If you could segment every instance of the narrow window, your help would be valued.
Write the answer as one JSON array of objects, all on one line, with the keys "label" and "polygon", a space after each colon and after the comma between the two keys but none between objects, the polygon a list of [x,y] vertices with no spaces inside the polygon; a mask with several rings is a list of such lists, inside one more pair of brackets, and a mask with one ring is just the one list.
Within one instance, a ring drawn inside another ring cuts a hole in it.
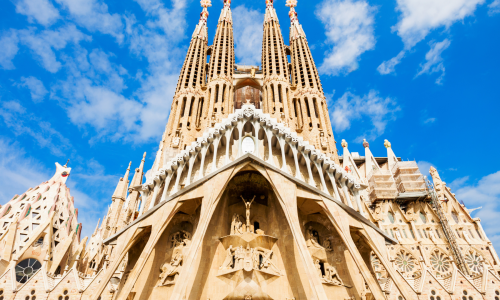
[{"label": "narrow window", "polygon": [[195,98],[193,97],[192,97],[189,110],[188,116],[191,117],[192,113],[192,110]]},{"label": "narrow window", "polygon": [[219,89],[219,85],[216,85],[215,99],[215,103],[219,102],[218,101]]},{"label": "narrow window", "polygon": [[319,117],[318,111],[316,98],[313,98],[313,103],[315,115],[316,118],[320,118]]},{"label": "narrow window", "polygon": [[415,238],[415,237],[414,233],[412,229],[410,229],[410,232],[413,238],[414,240]]},{"label": "narrow window", "polygon": [[307,112],[308,117],[311,117],[310,109],[309,105],[308,100],[306,97],[305,100]]},{"label": "narrow window", "polygon": [[184,116],[185,108],[187,99],[185,96],[183,99],[181,113],[180,115],[181,117]]}]

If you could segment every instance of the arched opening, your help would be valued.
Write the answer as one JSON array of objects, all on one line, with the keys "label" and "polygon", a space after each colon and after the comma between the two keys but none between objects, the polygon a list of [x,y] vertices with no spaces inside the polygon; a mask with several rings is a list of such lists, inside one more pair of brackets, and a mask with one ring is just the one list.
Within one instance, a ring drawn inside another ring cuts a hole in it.
[{"label": "arched opening", "polygon": [[[127,281],[129,276],[142,253],[150,237],[151,233],[151,225],[142,229],[135,239],[135,241],[128,251],[126,255],[127,260],[126,262],[126,266],[123,273],[122,277],[118,285],[118,295],[119,297],[123,287]],[[133,299],[133,295],[128,295],[132,296]]]},{"label": "arched opening", "polygon": [[[303,266],[293,239],[283,237],[291,237],[292,233],[287,219],[281,205],[270,184],[260,173],[252,170],[250,166],[245,170],[235,175],[228,183],[212,215],[202,242],[199,263],[195,269],[196,273],[191,275],[192,281],[196,288],[188,287],[189,293],[185,297],[189,299],[216,298],[217,293],[221,288],[224,299],[241,299],[242,294],[257,299],[281,299],[284,291],[263,285],[253,274],[257,270],[281,286],[286,286],[286,296],[298,299],[307,294],[303,285],[307,280],[293,280],[289,278],[299,278]],[[244,277],[245,286],[238,284],[240,275]],[[247,284],[252,286],[251,290],[244,289]],[[245,272],[238,272],[244,268]],[[219,279],[224,277],[224,282]],[[249,212],[247,216],[247,204]]]},{"label": "arched opening", "polygon": [[242,105],[247,104],[253,104],[257,110],[261,108],[261,103],[262,93],[260,85],[255,81],[251,79],[246,79],[237,83],[235,88],[234,97],[233,102],[234,100],[234,109],[241,109]]}]

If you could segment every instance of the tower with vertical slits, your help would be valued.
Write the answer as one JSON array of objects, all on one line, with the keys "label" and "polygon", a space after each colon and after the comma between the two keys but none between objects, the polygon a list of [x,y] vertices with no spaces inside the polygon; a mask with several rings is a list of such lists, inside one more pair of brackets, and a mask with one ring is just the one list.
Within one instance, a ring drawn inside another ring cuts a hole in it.
[{"label": "tower with vertical slits", "polygon": [[262,92],[264,105],[263,106],[264,111],[284,123],[292,127],[295,125],[294,117],[290,108],[289,96],[290,92],[290,86],[289,67],[287,55],[287,47],[284,43],[278,18],[273,4],[273,0],[267,0],[264,21],[264,30],[262,46],[262,70],[264,77]]},{"label": "tower with vertical slits", "polygon": [[289,15],[291,24],[290,26],[291,80],[291,104],[293,117],[295,118],[295,130],[309,142],[338,159],[335,141],[333,134],[326,100],[318,73],[308,44],[304,30],[298,20],[298,15],[294,8],[298,2],[294,0],[288,0],[286,5],[290,7]]}]

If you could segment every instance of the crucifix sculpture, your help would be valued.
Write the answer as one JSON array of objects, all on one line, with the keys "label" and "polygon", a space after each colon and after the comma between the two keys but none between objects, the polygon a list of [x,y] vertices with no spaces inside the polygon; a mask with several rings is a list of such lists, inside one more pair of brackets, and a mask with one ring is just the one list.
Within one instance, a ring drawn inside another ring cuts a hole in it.
[{"label": "crucifix sculpture", "polygon": [[250,207],[254,200],[256,196],[254,195],[253,199],[252,200],[247,202],[242,196],[241,194],[240,196],[244,203],[246,208],[246,231],[249,232],[250,230]]}]

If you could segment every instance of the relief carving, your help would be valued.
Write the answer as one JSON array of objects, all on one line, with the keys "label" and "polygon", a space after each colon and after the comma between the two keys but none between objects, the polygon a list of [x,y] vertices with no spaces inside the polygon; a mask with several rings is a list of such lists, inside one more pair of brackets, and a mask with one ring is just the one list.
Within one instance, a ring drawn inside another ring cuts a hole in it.
[{"label": "relief carving", "polygon": [[169,261],[164,263],[161,268],[161,273],[159,277],[159,281],[158,286],[163,286],[175,284],[177,278],[179,274],[183,264],[184,254],[185,249],[189,247],[191,240],[191,235],[188,231],[181,230],[171,235],[170,242],[171,248],[174,248],[172,253],[172,257]]}]

